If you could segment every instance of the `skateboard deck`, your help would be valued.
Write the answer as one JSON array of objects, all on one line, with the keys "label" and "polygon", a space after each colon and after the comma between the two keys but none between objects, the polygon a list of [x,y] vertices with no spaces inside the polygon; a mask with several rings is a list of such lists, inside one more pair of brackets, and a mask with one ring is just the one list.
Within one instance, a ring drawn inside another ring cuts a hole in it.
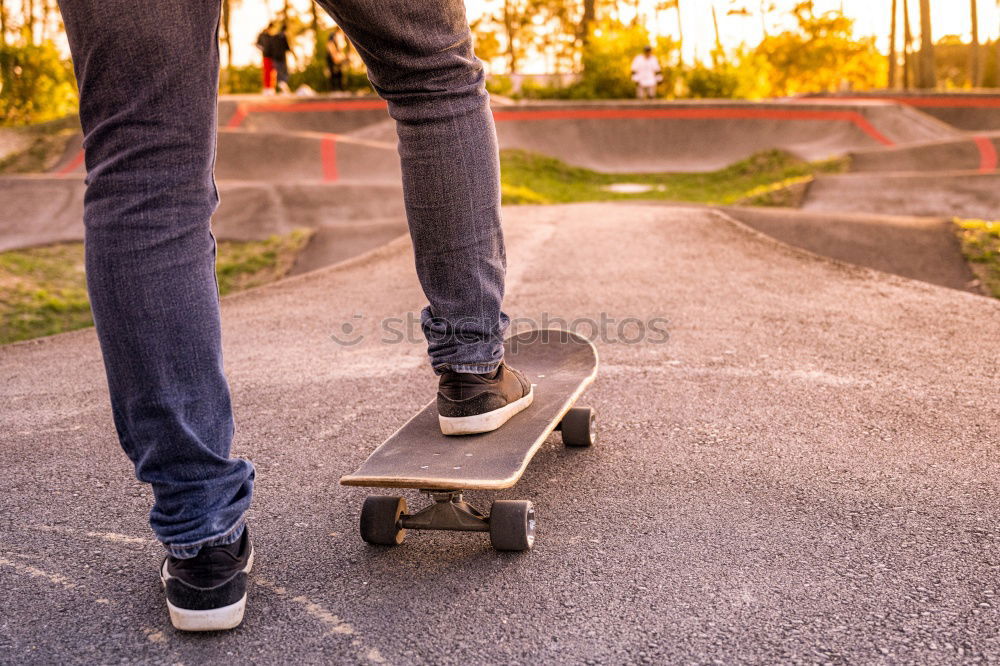
[{"label": "skateboard deck", "polygon": [[[342,485],[433,490],[497,490],[514,486],[532,458],[553,430],[557,429],[578,398],[596,377],[598,362],[596,349],[588,339],[567,331],[535,329],[512,336],[505,344],[505,361],[521,371],[534,386],[533,403],[494,432],[471,435],[448,436],[441,434],[435,400],[429,404],[380,445],[356,471],[341,478]],[[569,444],[568,433],[564,431],[564,438]]]}]

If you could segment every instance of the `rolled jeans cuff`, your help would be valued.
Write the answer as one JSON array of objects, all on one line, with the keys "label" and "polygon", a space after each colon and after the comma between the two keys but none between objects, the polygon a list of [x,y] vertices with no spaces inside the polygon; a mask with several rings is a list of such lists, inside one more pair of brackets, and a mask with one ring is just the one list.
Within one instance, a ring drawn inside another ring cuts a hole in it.
[{"label": "rolled jeans cuff", "polygon": [[201,549],[205,547],[223,546],[231,544],[237,541],[242,537],[245,526],[245,520],[242,515],[236,524],[219,536],[210,537],[188,544],[162,544],[172,558],[183,559],[189,559],[197,556]]},{"label": "rolled jeans cuff", "polygon": [[440,375],[446,372],[450,372],[470,374],[487,374],[494,373],[500,365],[500,361],[484,364],[458,364],[446,365],[434,368],[436,373]]}]

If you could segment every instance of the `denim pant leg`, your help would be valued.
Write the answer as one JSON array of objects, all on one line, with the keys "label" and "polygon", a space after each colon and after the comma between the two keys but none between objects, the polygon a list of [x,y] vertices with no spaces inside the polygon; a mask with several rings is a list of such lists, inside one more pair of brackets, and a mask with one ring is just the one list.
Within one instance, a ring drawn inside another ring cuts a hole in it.
[{"label": "denim pant leg", "polygon": [[481,62],[473,54],[472,38],[462,0],[318,0],[350,38],[367,65],[369,77],[377,92],[388,101],[390,115],[396,120],[406,208],[419,279],[430,305],[422,311],[421,321],[434,370],[484,373],[495,369],[503,355],[502,341],[510,319],[502,312],[506,258],[501,224],[498,146]]},{"label": "denim pant leg", "polygon": [[152,485],[155,501],[149,520],[157,537],[178,557],[192,557],[202,545],[228,543],[241,536],[244,514],[250,504],[254,471],[250,462],[228,458],[233,431],[229,392],[222,366],[218,291],[214,273],[215,245],[209,222],[218,200],[213,177],[218,76],[217,29],[220,10],[218,0],[145,3],[140,6],[125,0],[60,0],[80,90],[80,111],[88,172],[84,215],[88,289],[107,374],[115,425],[123,448],[135,465],[137,478]]}]

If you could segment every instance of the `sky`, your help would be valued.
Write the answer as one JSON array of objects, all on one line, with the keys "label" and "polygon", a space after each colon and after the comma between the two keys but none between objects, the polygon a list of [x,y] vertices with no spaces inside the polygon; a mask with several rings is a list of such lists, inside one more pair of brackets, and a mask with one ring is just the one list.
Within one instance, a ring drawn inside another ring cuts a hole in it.
[{"label": "sky", "polygon": [[[856,35],[877,35],[879,49],[887,51],[891,0],[814,0],[818,12],[843,8],[846,15],[856,20]],[[270,16],[270,8],[279,9],[284,0],[244,0],[234,14],[234,35],[245,35],[245,39],[234,40],[234,61],[238,64],[246,64],[257,59],[257,52],[253,45],[257,35]],[[685,39],[685,58],[689,63],[697,57],[707,58],[714,42],[714,33],[711,11],[712,0],[681,0]],[[931,0],[935,40],[945,35],[959,35],[968,40],[971,30],[969,4],[966,0]],[[722,8],[728,6],[728,0],[713,0],[719,9],[720,31],[723,43],[729,49],[742,43],[755,44],[761,39],[761,25],[758,17],[727,16]],[[995,38],[1000,30],[1000,12],[994,0],[977,0],[979,8],[980,38],[984,40]],[[769,30],[779,31],[791,24],[789,9],[796,0],[774,0],[780,9],[771,16]],[[662,24],[650,28],[663,34],[676,36],[676,13],[662,12]],[[467,0],[467,10],[471,20],[477,18],[489,4],[483,0]],[[919,32],[918,0],[910,0],[911,24],[915,37]],[[525,73],[541,73],[542,63],[527,63]],[[655,0],[640,0],[650,10],[655,4]],[[746,0],[745,4],[752,8],[758,4],[756,0]],[[293,2],[297,6],[306,6],[300,1]]]}]

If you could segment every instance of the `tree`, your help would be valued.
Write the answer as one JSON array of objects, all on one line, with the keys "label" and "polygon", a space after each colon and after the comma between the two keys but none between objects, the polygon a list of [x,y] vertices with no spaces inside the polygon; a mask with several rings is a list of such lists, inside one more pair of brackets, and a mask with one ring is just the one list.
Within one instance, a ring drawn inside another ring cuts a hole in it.
[{"label": "tree", "polygon": [[227,70],[231,70],[233,65],[233,51],[231,29],[231,4],[232,0],[222,0],[221,7],[221,19],[220,32],[225,46],[227,55],[226,64]]},{"label": "tree", "polygon": [[925,89],[932,89],[936,87],[936,77],[934,51],[932,35],[932,26],[930,10],[930,0],[920,0],[921,40],[921,45],[919,57],[919,70],[918,87]]},{"label": "tree", "polygon": [[35,43],[34,37],[35,19],[35,11],[34,0],[26,0],[25,17],[25,22],[22,31],[26,37],[26,42],[30,45]]},{"label": "tree", "polygon": [[904,24],[904,39],[903,52],[904,60],[903,83],[904,90],[910,90],[911,74],[911,61],[910,56],[912,52],[912,35],[909,11],[909,0],[903,0]]},{"label": "tree", "polygon": [[664,10],[669,10],[673,9],[676,13],[678,36],[677,42],[679,46],[678,51],[678,66],[683,66],[683,45],[684,39],[683,24],[681,10],[681,0],[663,0],[656,5],[657,11]]},{"label": "tree", "polygon": [[715,4],[713,1],[711,4],[711,9],[715,38],[715,48],[713,49],[712,56],[713,64],[717,66],[721,60],[724,60],[724,48],[722,44],[717,14]]},{"label": "tree", "polygon": [[761,84],[753,86],[767,96],[785,96],[813,92],[836,91],[846,83],[858,88],[875,88],[884,85],[886,73],[886,59],[877,51],[874,37],[857,39],[853,37],[854,21],[839,12],[828,12],[818,16],[813,12],[813,2],[801,2],[794,7],[793,14],[798,24],[797,28],[767,37],[752,51],[742,58],[739,66],[741,79],[762,79]]},{"label": "tree", "polygon": [[971,10],[971,48],[969,68],[970,74],[970,83],[973,88],[979,87],[980,83],[980,47],[978,25],[978,17],[977,4],[976,0],[970,0]]},{"label": "tree", "polygon": [[891,7],[891,19],[888,63],[889,70],[888,73],[888,87],[890,90],[895,89],[896,85],[897,54],[896,53],[897,27],[897,0],[892,0]]},{"label": "tree", "polygon": [[507,40],[508,71],[512,74],[516,73],[518,60],[516,38],[518,30],[515,28],[518,24],[514,0],[504,0],[503,7],[503,24]]},{"label": "tree", "polygon": [[584,0],[583,5],[583,12],[580,25],[579,36],[582,45],[585,47],[590,37],[592,26],[596,18],[596,0]]},{"label": "tree", "polygon": [[0,47],[7,45],[7,11],[5,3],[5,0],[0,0]]}]

